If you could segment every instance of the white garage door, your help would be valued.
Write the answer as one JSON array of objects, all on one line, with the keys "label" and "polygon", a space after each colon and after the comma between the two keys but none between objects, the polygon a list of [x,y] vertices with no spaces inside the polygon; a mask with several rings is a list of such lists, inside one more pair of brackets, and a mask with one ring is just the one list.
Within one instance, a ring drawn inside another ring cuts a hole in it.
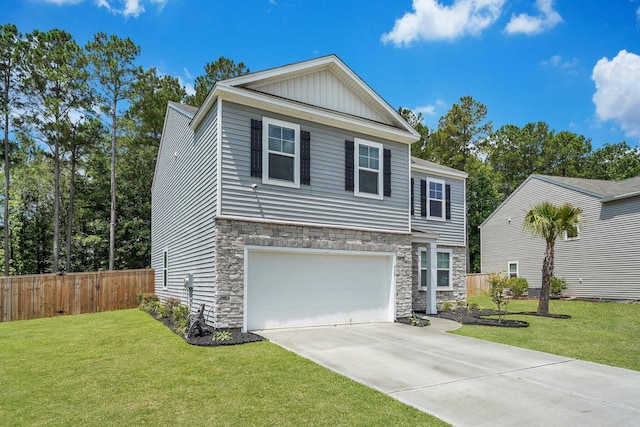
[{"label": "white garage door", "polygon": [[358,253],[343,251],[296,251],[260,248],[247,251],[245,322],[248,330],[386,321],[394,321],[393,255],[381,253]]}]

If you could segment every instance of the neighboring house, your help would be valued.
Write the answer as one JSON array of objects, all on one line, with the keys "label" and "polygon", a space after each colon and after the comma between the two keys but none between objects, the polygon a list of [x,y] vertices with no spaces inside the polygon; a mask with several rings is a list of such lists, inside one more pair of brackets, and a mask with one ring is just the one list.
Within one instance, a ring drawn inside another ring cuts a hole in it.
[{"label": "neighboring house", "polygon": [[[436,299],[464,299],[464,262],[459,259],[464,249],[464,173],[421,161],[411,164],[410,147],[420,135],[337,57],[333,55],[218,82],[200,109],[169,102],[152,188],[152,266],[156,272],[156,291],[162,298],[177,297],[194,309],[205,303],[207,320],[219,327],[240,327],[244,330],[393,320],[410,316],[414,308],[435,312]],[[425,200],[432,210],[422,216],[419,188],[412,196],[412,176],[416,187],[421,180],[432,183]],[[416,266],[421,255],[426,267],[421,274]],[[409,214],[411,200],[416,214]],[[417,227],[412,234],[412,219]]]},{"label": "neighboring house", "polygon": [[525,215],[534,205],[546,201],[559,205],[569,203],[582,209],[582,224],[575,234],[561,236],[556,240],[554,276],[567,279],[568,287],[564,294],[571,297],[631,300],[640,300],[640,214],[640,177],[619,181],[612,181],[532,175],[480,225],[482,273],[505,271],[512,276],[525,277],[529,283],[531,296],[538,296],[541,287],[542,265],[546,245],[544,239],[534,236],[521,228]]}]

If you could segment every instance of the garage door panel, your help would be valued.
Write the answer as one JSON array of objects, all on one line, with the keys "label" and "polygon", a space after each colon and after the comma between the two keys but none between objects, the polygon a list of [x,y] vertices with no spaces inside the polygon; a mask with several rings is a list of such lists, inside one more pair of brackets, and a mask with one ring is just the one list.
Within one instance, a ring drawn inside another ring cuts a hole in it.
[{"label": "garage door panel", "polygon": [[362,255],[350,253],[335,254],[260,250],[248,252],[247,287],[247,328],[251,330],[284,327],[339,324],[375,321],[388,321],[393,319],[392,274],[392,255]]}]

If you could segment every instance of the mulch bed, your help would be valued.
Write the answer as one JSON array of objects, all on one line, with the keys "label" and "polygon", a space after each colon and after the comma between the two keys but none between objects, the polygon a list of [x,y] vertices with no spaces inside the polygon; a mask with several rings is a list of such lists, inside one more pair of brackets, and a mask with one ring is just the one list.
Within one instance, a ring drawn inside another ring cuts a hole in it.
[{"label": "mulch bed", "polygon": [[264,338],[256,334],[248,332],[245,333],[241,332],[240,328],[236,328],[213,330],[213,332],[220,331],[227,331],[231,334],[231,339],[222,341],[213,341],[213,333],[205,331],[205,334],[186,338],[184,334],[177,331],[177,326],[172,318],[162,318],[149,313],[153,317],[162,323],[175,333],[182,338],[189,344],[197,346],[223,346],[244,344],[247,343],[263,341]]},{"label": "mulch bed", "polygon": [[[498,316],[498,311],[490,309],[472,309],[468,310],[464,308],[460,308],[455,310],[439,310],[438,314],[429,316],[453,320],[466,325],[477,325],[515,328],[528,327],[529,323],[525,321],[502,318],[501,322],[496,318],[487,318],[487,316]],[[555,314],[551,314],[544,316],[540,315],[535,312],[503,312],[503,317],[505,314],[512,315],[527,315],[547,317],[561,319],[568,319],[572,317],[567,315]]]}]

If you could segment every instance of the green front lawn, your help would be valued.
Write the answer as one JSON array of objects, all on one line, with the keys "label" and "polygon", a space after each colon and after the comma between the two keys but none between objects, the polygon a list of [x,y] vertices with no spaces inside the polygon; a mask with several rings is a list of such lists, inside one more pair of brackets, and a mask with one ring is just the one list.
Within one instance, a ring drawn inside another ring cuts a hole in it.
[{"label": "green front lawn", "polygon": [[[550,305],[550,313],[571,315],[572,319],[557,319],[523,315],[508,315],[508,319],[525,320],[531,324],[528,328],[507,328],[466,325],[454,332],[458,334],[589,361],[640,371],[640,305],[615,303],[575,301],[551,300]],[[538,300],[512,300],[506,309],[511,312],[520,311],[536,311]],[[496,308],[488,297],[470,297],[468,302],[477,302],[481,308]]]},{"label": "green front lawn", "polygon": [[341,376],[268,342],[263,342],[227,347],[192,347],[147,314],[135,309],[121,311],[4,323],[0,323],[0,425],[20,426],[65,425],[237,425],[241,426],[260,425],[448,425],[439,420],[380,393]]}]

